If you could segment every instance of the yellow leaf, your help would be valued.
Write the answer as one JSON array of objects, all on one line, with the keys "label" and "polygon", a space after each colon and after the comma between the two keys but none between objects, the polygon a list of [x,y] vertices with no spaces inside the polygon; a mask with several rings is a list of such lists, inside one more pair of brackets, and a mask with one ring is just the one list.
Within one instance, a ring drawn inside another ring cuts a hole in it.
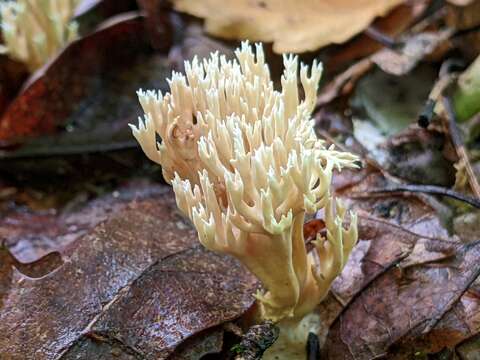
[{"label": "yellow leaf", "polygon": [[249,39],[253,41],[274,42],[274,51],[279,53],[286,52],[301,52],[314,50],[332,43],[342,43],[363,30],[370,24],[375,17],[384,15],[391,9],[404,0],[233,0],[229,1],[221,0],[174,0],[175,8],[180,11],[205,19],[205,25],[208,32],[214,35],[229,39]]}]

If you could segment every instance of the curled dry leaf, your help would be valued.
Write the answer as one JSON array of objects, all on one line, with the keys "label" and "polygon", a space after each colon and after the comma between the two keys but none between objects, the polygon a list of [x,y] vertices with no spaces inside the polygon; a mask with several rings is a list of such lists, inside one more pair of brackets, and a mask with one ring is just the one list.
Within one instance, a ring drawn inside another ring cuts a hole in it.
[{"label": "curled dry leaf", "polygon": [[0,348],[12,359],[34,358],[38,359],[65,358],[77,358],[83,354],[93,354],[96,348],[107,353],[117,352],[119,358],[138,357],[149,359],[164,359],[186,339],[202,331],[238,317],[253,304],[257,281],[233,259],[207,252],[199,246],[196,234],[176,212],[173,195],[168,193],[158,197],[131,203],[127,208],[113,215],[105,222],[98,225],[87,235],[80,239],[64,265],[40,279],[27,278],[18,271],[14,271],[6,287],[0,312],[0,329],[5,335],[0,338]]},{"label": "curled dry leaf", "polygon": [[396,38],[406,31],[415,23],[420,19],[428,5],[428,1],[421,0],[413,2],[405,2],[392,10],[388,15],[376,19],[371,25],[372,29],[384,36],[384,40],[379,39],[366,32],[358,36],[341,46],[333,48],[332,53],[325,61],[325,72],[334,73],[344,68],[356,60],[361,59],[381,49],[386,46],[396,46]]},{"label": "curled dry leaf", "polygon": [[326,0],[308,1],[299,1],[291,0],[282,2],[280,7],[277,1],[269,0],[250,1],[246,0],[237,0],[230,2],[228,7],[222,0],[193,1],[185,0],[174,0],[175,9],[206,19],[205,25],[208,32],[214,35],[230,39],[249,39],[255,41],[274,42],[274,49],[277,53],[288,52],[300,52],[311,51],[332,43],[342,43],[363,30],[370,24],[375,17],[384,15],[403,0],[364,0],[360,1],[346,0],[331,2]]}]

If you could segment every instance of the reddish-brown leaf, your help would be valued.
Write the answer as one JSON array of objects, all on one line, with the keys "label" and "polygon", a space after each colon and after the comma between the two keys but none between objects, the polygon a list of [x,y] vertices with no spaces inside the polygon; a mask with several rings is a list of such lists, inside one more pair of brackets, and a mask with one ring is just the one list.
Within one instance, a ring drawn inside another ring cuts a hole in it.
[{"label": "reddish-brown leaf", "polygon": [[350,185],[346,179],[338,181],[338,194],[359,214],[359,242],[353,251],[343,272],[334,282],[331,296],[320,308],[321,315],[327,325],[331,325],[323,351],[325,359],[368,359],[384,357],[390,359],[410,359],[419,354],[432,354],[448,348],[452,349],[480,332],[479,301],[476,280],[480,273],[478,258],[480,251],[480,242],[464,245],[457,238],[449,236],[437,214],[429,204],[430,198],[420,195],[389,195],[373,196],[368,194],[368,188],[380,188],[389,182],[378,173],[364,170],[368,175],[351,178]]},{"label": "reddish-brown leaf", "polygon": [[177,212],[173,196],[169,193],[159,197],[131,203],[127,208],[111,216],[107,221],[96,226],[89,234],[78,240],[75,248],[62,266],[55,271],[39,279],[30,279],[18,272],[14,272],[0,312],[0,330],[4,334],[0,339],[0,348],[13,359],[35,358],[40,359],[56,358],[64,354],[74,356],[83,352],[92,354],[90,346],[97,346],[99,342],[124,358],[129,354],[144,354],[146,358],[163,358],[172,352],[182,341],[199,332],[239,316],[252,305],[256,280],[233,259],[204,251],[198,244],[196,234]]},{"label": "reddish-brown leaf", "polygon": [[[35,209],[28,202],[26,206],[8,206],[0,212],[0,239],[4,239],[5,244],[16,258],[24,262],[32,262],[53,251],[63,252],[66,247],[76,241],[101,222],[106,220],[108,216],[125,208],[134,199],[139,200],[151,197],[157,197],[167,192],[167,187],[159,185],[154,185],[137,182],[131,182],[117,188],[114,192],[90,201],[83,205],[78,204],[68,205],[63,209],[54,207],[43,209]],[[75,203],[75,199],[71,202]]]},{"label": "reddish-brown leaf", "polygon": [[[27,138],[53,133],[60,127],[67,126],[70,139],[62,141],[70,147],[89,144],[92,136],[84,138],[95,129],[98,136],[104,136],[101,140],[103,149],[115,139],[116,147],[132,140],[127,136],[127,123],[133,121],[140,112],[135,92],[140,87],[162,88],[165,84],[165,61],[158,57],[152,55],[148,39],[145,35],[143,19],[136,12],[115,17],[103,24],[99,30],[70,44],[56,59],[33,75],[24,91],[13,101],[0,120],[0,142],[5,145],[22,142]],[[49,145],[54,147],[62,143],[61,139],[51,139]]]},{"label": "reddish-brown leaf", "polygon": [[381,356],[403,359],[411,357],[421,349],[423,353],[432,353],[440,351],[445,347],[452,347],[480,331],[480,323],[476,314],[472,320],[472,315],[478,313],[478,300],[473,301],[466,291],[479,274],[480,266],[477,259],[480,254],[480,242],[470,246],[457,246],[455,256],[436,264],[421,264],[404,268],[403,262],[383,273],[373,281],[350,302],[342,314],[338,317],[330,330],[324,353],[327,359],[369,359]]}]

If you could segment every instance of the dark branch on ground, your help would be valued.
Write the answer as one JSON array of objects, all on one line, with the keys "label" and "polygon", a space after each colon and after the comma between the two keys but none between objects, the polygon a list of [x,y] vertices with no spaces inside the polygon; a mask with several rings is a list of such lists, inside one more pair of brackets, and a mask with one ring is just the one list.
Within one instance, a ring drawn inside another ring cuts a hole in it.
[{"label": "dark branch on ground", "polygon": [[261,324],[252,326],[243,337],[240,343],[233,347],[232,351],[236,353],[235,360],[254,360],[261,359],[263,354],[277,339],[279,335],[279,328],[271,321],[267,320]]},{"label": "dark branch on ground", "polygon": [[435,195],[445,196],[467,203],[473,207],[480,208],[480,200],[474,198],[470,196],[462,194],[453,190],[446,188],[438,186],[430,185],[397,185],[384,188],[374,189],[369,189],[366,193],[385,193],[402,192],[425,193]]},{"label": "dark branch on ground", "polygon": [[314,333],[310,332],[308,335],[307,342],[306,347],[307,345],[307,360],[319,360],[320,358],[320,346],[318,336]]}]

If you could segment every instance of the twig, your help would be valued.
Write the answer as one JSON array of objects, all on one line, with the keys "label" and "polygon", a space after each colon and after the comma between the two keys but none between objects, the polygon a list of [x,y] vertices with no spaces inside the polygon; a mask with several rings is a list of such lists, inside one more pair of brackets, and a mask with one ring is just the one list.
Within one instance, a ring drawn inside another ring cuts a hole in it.
[{"label": "twig", "polygon": [[332,100],[337,97],[346,84],[350,82],[353,83],[359,78],[371,69],[373,62],[369,56],[359,61],[352,65],[346,70],[340,74],[335,77],[331,82],[324,87],[317,98],[316,108],[322,106],[328,103]]},{"label": "twig", "polygon": [[452,82],[455,76],[449,72],[444,75],[440,75],[439,79],[435,83],[422,110],[419,115],[417,120],[419,127],[427,128],[435,114],[434,109],[437,102],[442,95],[444,91]]},{"label": "twig", "polygon": [[307,360],[319,360],[320,358],[320,346],[318,337],[315,333],[311,332],[308,335],[307,342],[306,347],[307,345]]},{"label": "twig", "polygon": [[254,360],[261,359],[263,354],[277,339],[279,335],[279,328],[271,321],[267,320],[261,324],[252,326],[246,333],[239,344],[235,345],[231,350],[236,353],[235,360]]},{"label": "twig", "polygon": [[385,47],[392,49],[395,49],[398,45],[397,41],[393,38],[386,34],[382,32],[373,26],[369,26],[364,32],[367,36],[376,41]]},{"label": "twig", "polygon": [[326,131],[322,129],[316,129],[318,134],[326,140],[331,144],[335,145],[335,147],[342,151],[347,152],[351,151],[346,146],[341,143],[337,141]]},{"label": "twig", "polygon": [[417,122],[419,126],[423,128],[427,128],[431,122],[435,113],[434,114],[434,109],[436,102],[434,99],[428,98],[421,111],[418,117]]},{"label": "twig", "polygon": [[457,154],[463,164],[464,164],[468,178],[469,184],[473,193],[477,199],[480,199],[480,186],[474,172],[472,167],[459,130],[457,124],[455,113],[453,109],[452,104],[449,98],[445,96],[442,96],[442,103],[445,111],[446,125]]},{"label": "twig", "polygon": [[428,185],[397,185],[389,187],[376,189],[369,189],[366,193],[381,193],[404,192],[409,192],[426,193],[430,194],[450,197],[455,199],[461,201],[468,203],[468,204],[477,208],[480,208],[480,200],[471,197],[460,193],[453,190],[438,186]]}]

